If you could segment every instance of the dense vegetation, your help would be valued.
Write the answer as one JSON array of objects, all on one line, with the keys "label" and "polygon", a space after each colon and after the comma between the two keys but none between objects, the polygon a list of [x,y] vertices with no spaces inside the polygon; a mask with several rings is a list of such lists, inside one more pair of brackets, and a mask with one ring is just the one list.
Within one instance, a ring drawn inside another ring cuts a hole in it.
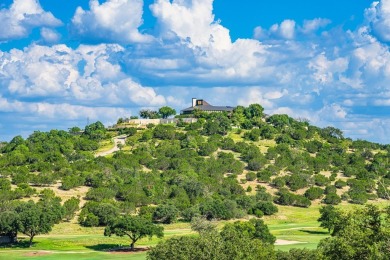
[{"label": "dense vegetation", "polygon": [[[260,105],[254,104],[247,107],[237,107],[231,115],[220,113],[207,114],[196,110],[197,123],[187,124],[179,120],[177,125],[149,125],[145,128],[137,128],[125,124],[124,120],[118,120],[120,127],[107,130],[100,121],[87,126],[82,130],[76,127],[65,131],[35,132],[26,139],[19,136],[0,144],[0,234],[16,238],[17,232],[24,233],[33,239],[35,235],[49,232],[53,225],[61,221],[71,221],[79,207],[79,198],[63,201],[51,194],[37,192],[36,187],[48,187],[57,184],[65,191],[84,186],[90,187],[85,197],[87,201],[78,215],[78,222],[84,226],[107,226],[106,234],[126,235],[125,231],[118,229],[118,225],[131,224],[131,215],[138,215],[153,231],[157,224],[167,224],[179,221],[192,221],[200,216],[208,220],[226,220],[239,218],[249,215],[260,218],[264,215],[272,215],[278,211],[277,205],[289,205],[299,207],[309,207],[313,201],[335,206],[343,201],[362,205],[369,200],[389,199],[390,173],[390,146],[345,138],[340,130],[332,127],[321,128],[311,125],[305,120],[298,120],[285,115],[265,115]],[[95,157],[94,153],[102,144],[120,133],[127,136],[126,145],[112,156]],[[219,241],[225,241],[232,233],[217,232],[197,238],[183,238],[183,243],[205,243],[212,236]],[[168,117],[176,112],[165,107],[157,111],[141,111],[142,118]],[[144,236],[161,235],[160,230],[156,230]],[[38,216],[27,221],[24,216]],[[45,224],[25,224],[32,221]],[[53,208],[49,212],[46,204]],[[35,198],[35,202],[25,202]],[[38,228],[32,230],[31,225]]]},{"label": "dense vegetation", "polygon": [[384,210],[372,205],[368,205],[363,208],[347,211],[336,210],[333,206],[326,206],[321,209],[321,216],[319,220],[323,226],[331,230],[331,237],[321,240],[316,250],[299,249],[292,249],[288,252],[276,251],[273,246],[275,239],[261,220],[252,219],[246,222],[237,222],[225,225],[220,232],[208,225],[196,223],[195,227],[200,234],[196,237],[182,237],[172,238],[159,244],[148,252],[148,259],[152,260],[163,259],[181,260],[190,259],[202,259],[206,260],[213,259],[217,260],[224,259],[236,260],[243,259],[298,260],[332,260],[336,259],[345,260],[356,260],[367,259],[384,260],[390,258],[390,206]]}]

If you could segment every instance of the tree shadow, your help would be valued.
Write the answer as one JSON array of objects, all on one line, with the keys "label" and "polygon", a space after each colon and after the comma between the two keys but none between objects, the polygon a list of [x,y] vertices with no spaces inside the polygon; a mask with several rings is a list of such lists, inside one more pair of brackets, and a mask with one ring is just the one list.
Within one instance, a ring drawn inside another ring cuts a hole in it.
[{"label": "tree shadow", "polygon": [[301,229],[298,231],[310,234],[321,235],[327,235],[330,234],[326,231],[317,231],[311,230]]},{"label": "tree shadow", "polygon": [[138,248],[134,248],[132,251],[130,247],[125,245],[111,244],[96,244],[98,245],[85,246],[85,248],[86,248],[97,251],[106,252],[126,252],[130,253],[143,252],[148,250],[149,249],[144,247]]},{"label": "tree shadow", "polygon": [[110,250],[122,248],[122,246],[117,244],[110,244],[102,243],[104,244],[99,244],[87,246],[84,246],[87,248],[96,251],[110,251]]},{"label": "tree shadow", "polygon": [[[0,248],[21,248],[25,249],[26,248],[30,248],[30,246],[29,241],[23,240],[19,240],[18,242],[2,244],[1,243]],[[37,243],[35,242],[33,242],[31,247],[35,247],[33,246]]]}]

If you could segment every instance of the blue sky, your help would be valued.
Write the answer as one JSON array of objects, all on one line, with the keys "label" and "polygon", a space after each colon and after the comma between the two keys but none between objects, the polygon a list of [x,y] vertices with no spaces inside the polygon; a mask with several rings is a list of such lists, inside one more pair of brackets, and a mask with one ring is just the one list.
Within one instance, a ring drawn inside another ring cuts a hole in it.
[{"label": "blue sky", "polygon": [[64,129],[76,125],[83,127],[89,121],[101,120],[107,125],[114,123],[117,118],[135,115],[142,108],[157,108],[166,105],[181,109],[189,106],[192,97],[203,98],[216,105],[246,105],[260,102],[268,113],[285,113],[297,118],[304,118],[321,127],[331,125],[342,129],[346,136],[390,144],[390,51],[390,0],[374,1],[328,0],[273,1],[173,0],[78,0],[1,0],[0,5],[0,128],[0,140],[8,140],[18,134],[26,136],[35,130]]}]

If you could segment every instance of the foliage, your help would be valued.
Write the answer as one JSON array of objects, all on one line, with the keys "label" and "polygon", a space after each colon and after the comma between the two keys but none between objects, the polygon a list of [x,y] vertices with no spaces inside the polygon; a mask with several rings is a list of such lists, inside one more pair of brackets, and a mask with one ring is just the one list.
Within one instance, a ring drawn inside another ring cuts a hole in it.
[{"label": "foliage", "polygon": [[195,259],[204,260],[212,259],[216,260],[219,259],[223,260],[232,259],[246,259],[250,260],[261,259],[275,259],[275,255],[273,245],[262,241],[264,238],[261,236],[265,230],[260,227],[264,226],[260,223],[245,222],[247,223],[228,224],[220,233],[215,231],[209,232],[202,232],[198,237],[175,237],[160,243],[155,247],[148,251],[147,259],[151,260],[158,259]]},{"label": "foliage", "polygon": [[166,106],[159,108],[159,114],[160,114],[162,118],[168,118],[169,116],[176,115],[176,110],[170,107]]},{"label": "foliage", "polygon": [[389,206],[383,212],[376,206],[367,204],[364,208],[359,208],[349,212],[345,212],[339,211],[334,218],[332,225],[333,229],[332,236],[321,241],[318,247],[318,251],[322,255],[322,259],[389,259],[390,255],[389,247],[390,243],[390,228],[389,230],[390,210]]},{"label": "foliage", "polygon": [[118,217],[109,222],[107,226],[104,231],[104,236],[110,236],[114,234],[118,236],[128,236],[130,240],[130,248],[134,251],[134,246],[137,241],[142,238],[147,237],[152,238],[154,235],[160,238],[163,237],[163,227],[153,224],[151,221],[139,216],[124,215],[126,216]]},{"label": "foliage", "polygon": [[18,231],[19,231],[29,237],[29,244],[31,248],[33,240],[36,235],[45,234],[51,231],[52,228],[55,223],[50,215],[50,211],[46,208],[36,204],[32,201],[30,201],[25,203],[21,203],[16,209],[18,216]]}]

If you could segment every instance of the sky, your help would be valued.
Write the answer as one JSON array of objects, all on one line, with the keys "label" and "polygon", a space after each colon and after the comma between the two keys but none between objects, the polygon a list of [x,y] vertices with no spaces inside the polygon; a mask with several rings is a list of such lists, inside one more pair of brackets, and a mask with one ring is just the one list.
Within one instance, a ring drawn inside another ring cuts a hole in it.
[{"label": "sky", "polygon": [[115,123],[118,118],[138,115],[138,111],[145,108],[154,109],[168,105],[179,111],[191,105],[191,98],[202,98],[214,105],[237,105],[262,104],[267,114],[287,114],[295,118],[303,118],[320,127],[333,126],[341,129],[346,137],[388,144],[390,140],[390,0],[373,1],[365,0],[301,0],[297,1],[279,0],[270,1],[259,0],[79,0],[0,0],[0,140],[8,141],[17,135],[27,136],[36,130],[65,129],[75,126],[84,127],[88,122],[101,121],[107,126]]}]

